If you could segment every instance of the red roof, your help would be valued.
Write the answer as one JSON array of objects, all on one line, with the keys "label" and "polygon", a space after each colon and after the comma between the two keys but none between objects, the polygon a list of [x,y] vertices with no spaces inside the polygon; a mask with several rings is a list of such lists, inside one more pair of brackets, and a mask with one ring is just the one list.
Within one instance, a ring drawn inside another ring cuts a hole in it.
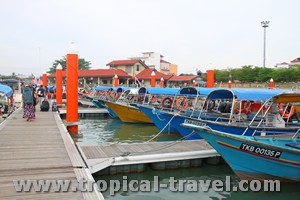
[{"label": "red roof", "polygon": [[193,76],[175,76],[171,77],[169,81],[191,81],[199,77],[200,76],[195,76],[197,75]]},{"label": "red roof", "polygon": [[167,75],[156,70],[152,68],[146,68],[137,75],[136,76],[138,79],[145,80],[151,79],[151,74],[153,70],[155,73],[156,80],[160,80],[162,77],[164,80],[168,80],[174,75]]},{"label": "red roof", "polygon": [[300,58],[297,58],[291,61],[292,62],[300,62]]},{"label": "red roof", "polygon": [[[124,71],[120,69],[91,69],[89,70],[79,70],[78,72],[78,76],[81,77],[112,77],[116,75],[117,74],[119,78],[133,78]],[[56,73],[52,74],[47,76],[50,78],[52,78],[56,77]],[[63,76],[66,76],[66,71],[63,71]]]},{"label": "red roof", "polygon": [[107,66],[114,65],[118,66],[119,65],[133,65],[141,61],[139,60],[113,60],[115,61],[111,61],[111,62],[107,64]]}]

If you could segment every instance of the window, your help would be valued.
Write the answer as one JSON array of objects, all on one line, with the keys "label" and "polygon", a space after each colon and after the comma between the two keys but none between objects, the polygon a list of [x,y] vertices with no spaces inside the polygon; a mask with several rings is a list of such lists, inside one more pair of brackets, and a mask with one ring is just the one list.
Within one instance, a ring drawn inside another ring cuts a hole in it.
[{"label": "window", "polygon": [[128,65],[126,65],[126,70],[125,68],[126,73],[131,73],[132,71],[132,66]]},{"label": "window", "polygon": [[140,71],[140,66],[138,65],[136,65],[136,71]]}]

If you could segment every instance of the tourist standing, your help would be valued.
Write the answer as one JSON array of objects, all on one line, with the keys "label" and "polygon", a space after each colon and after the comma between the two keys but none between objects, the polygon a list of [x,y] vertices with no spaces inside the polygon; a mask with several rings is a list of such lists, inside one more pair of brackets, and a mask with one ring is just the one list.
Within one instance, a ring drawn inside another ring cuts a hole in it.
[{"label": "tourist standing", "polygon": [[35,99],[33,88],[32,88],[28,85],[24,87],[22,91],[22,95],[24,106],[24,111],[23,118],[27,118],[27,122],[28,121],[35,119],[35,112],[34,97]]},{"label": "tourist standing", "polygon": [[38,103],[41,107],[42,102],[45,98],[46,92],[45,87],[44,89],[43,85],[39,85],[41,86],[37,89]]}]

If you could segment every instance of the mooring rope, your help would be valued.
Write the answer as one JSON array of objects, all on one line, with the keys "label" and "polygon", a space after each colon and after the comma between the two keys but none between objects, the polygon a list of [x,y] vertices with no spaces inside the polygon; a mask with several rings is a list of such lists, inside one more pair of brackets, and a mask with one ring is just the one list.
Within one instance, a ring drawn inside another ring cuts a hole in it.
[{"label": "mooring rope", "polygon": [[163,127],[164,128],[160,130],[162,131],[160,131],[153,137],[144,143],[146,143],[150,142],[159,136],[171,122],[174,118],[174,117],[178,115],[179,114],[174,113],[174,114],[167,124]]},{"label": "mooring rope", "polygon": [[191,133],[179,139],[174,141],[174,142],[167,144],[159,148],[151,150],[140,152],[125,152],[120,156],[122,156],[125,157],[123,156],[137,155],[145,153],[154,152],[158,151],[159,150],[165,149],[175,145],[186,139],[195,134],[195,133],[194,129]]}]

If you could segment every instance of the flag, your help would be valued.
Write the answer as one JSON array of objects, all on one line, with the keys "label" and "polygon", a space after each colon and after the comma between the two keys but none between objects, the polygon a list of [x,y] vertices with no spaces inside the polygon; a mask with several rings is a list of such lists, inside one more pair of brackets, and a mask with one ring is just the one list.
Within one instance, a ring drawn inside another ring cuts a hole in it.
[{"label": "flag", "polygon": [[32,83],[37,84],[37,80],[35,76],[31,73],[32,81]]}]

